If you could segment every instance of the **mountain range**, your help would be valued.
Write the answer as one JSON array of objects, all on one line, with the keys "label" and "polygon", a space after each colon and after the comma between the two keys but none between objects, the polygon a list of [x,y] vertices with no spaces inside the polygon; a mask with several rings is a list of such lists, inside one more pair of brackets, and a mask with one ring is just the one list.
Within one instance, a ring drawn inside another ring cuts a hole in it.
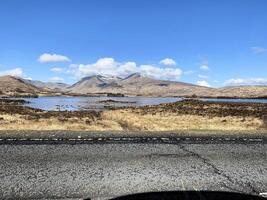
[{"label": "mountain range", "polygon": [[45,82],[34,80],[22,79],[23,81],[27,83],[35,86],[42,89],[48,90],[61,91],[65,89],[71,85],[69,85],[64,83],[52,82]]},{"label": "mountain range", "polygon": [[267,86],[233,86],[218,88],[205,87],[183,82],[160,80],[144,76],[138,73],[134,73],[125,78],[96,75],[83,78],[75,84],[71,85],[63,83],[45,82],[29,80],[11,76],[4,76],[0,77],[0,94],[4,95],[21,94],[51,95],[60,93],[66,95],[78,95],[117,94],[122,94],[126,96],[149,96],[156,97],[179,96],[213,97],[238,98],[263,98],[267,97]]},{"label": "mountain range", "polygon": [[123,94],[129,96],[179,96],[192,95],[195,91],[200,91],[204,92],[211,89],[207,87],[203,87],[191,84],[180,82],[160,80],[153,79],[142,75],[138,73],[134,73],[125,78],[113,77],[107,77],[99,75],[88,77],[83,78],[78,82],[71,86],[66,89],[69,92],[86,94],[91,93],[118,93]]}]

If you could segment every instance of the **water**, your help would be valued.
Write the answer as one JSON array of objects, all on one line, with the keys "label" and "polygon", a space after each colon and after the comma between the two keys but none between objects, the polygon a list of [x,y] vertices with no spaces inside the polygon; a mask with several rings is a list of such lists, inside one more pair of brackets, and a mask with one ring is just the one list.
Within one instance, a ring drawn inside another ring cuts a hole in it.
[{"label": "water", "polygon": [[252,103],[267,103],[267,99],[228,99],[212,98],[202,98],[199,100],[205,101],[220,102],[237,102]]},{"label": "water", "polygon": [[[133,106],[137,107],[149,105],[157,105],[163,103],[169,103],[179,101],[183,98],[173,97],[165,97],[167,98],[160,97],[156,98],[142,97],[41,97],[37,98],[22,98],[31,103],[25,105],[33,108],[37,108],[45,110],[51,110],[60,111],[67,110],[71,111],[76,110],[102,110],[109,107],[116,107]],[[200,100],[206,101],[223,102],[242,102],[267,103],[267,99],[209,99],[204,98]],[[109,100],[120,101],[118,102],[100,102],[101,101]]]},{"label": "water", "polygon": [[[31,103],[25,105],[33,108],[37,108],[45,110],[51,110],[60,111],[67,110],[71,111],[80,110],[102,110],[109,107],[116,107],[133,106],[137,107],[149,105],[157,105],[163,103],[168,103],[175,102],[181,100],[181,98],[173,97],[167,98],[163,98],[135,97],[41,97],[37,98],[21,98]],[[102,102],[101,101],[109,100],[120,101],[118,102]]]}]

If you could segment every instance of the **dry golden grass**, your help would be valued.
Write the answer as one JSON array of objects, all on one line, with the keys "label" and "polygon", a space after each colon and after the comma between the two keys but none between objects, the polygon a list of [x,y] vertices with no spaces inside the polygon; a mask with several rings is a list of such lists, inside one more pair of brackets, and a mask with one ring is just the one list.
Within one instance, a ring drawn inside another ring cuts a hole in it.
[{"label": "dry golden grass", "polygon": [[86,123],[87,118],[82,119],[78,119],[75,117],[71,118],[67,121],[63,122],[55,118],[44,119],[36,120],[28,120],[24,119],[24,116],[16,115],[17,116],[11,115],[0,115],[0,119],[1,117],[3,118],[0,122],[0,130],[86,130],[103,131],[107,129],[110,130],[122,130],[116,125],[118,124],[113,125],[113,123],[108,122],[108,123],[103,120],[89,124]]},{"label": "dry golden grass", "polygon": [[124,130],[135,131],[170,131],[191,129],[208,130],[252,130],[261,129],[263,126],[263,120],[253,117],[245,117],[247,118],[239,117],[214,117],[212,118],[194,115],[177,115],[166,113],[158,113],[153,115],[149,114],[142,115],[137,113],[132,113],[131,111],[121,110],[114,111],[107,111],[102,114],[102,119],[115,122],[121,125]]},{"label": "dry golden grass", "polygon": [[54,117],[46,119],[30,120],[25,119],[23,115],[8,115],[10,114],[0,115],[0,130],[77,130],[100,131],[166,131],[189,130],[195,129],[198,130],[258,130],[263,128],[263,120],[253,117],[234,117],[230,116],[224,117],[214,117],[212,118],[194,115],[180,115],[169,113],[143,114],[131,112],[131,110],[112,110],[103,112],[98,120],[88,123],[87,118],[79,119],[75,117],[69,119],[63,122]]}]

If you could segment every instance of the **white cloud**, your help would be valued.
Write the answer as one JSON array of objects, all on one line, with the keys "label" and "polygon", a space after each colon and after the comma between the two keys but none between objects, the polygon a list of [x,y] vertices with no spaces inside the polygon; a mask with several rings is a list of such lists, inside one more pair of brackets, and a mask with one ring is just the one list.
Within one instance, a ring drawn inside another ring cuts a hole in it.
[{"label": "white cloud", "polygon": [[63,78],[55,76],[56,77],[51,77],[49,80],[49,81],[54,82],[62,82],[65,80]]},{"label": "white cloud", "polygon": [[23,77],[23,79],[30,80],[34,80],[30,77]]},{"label": "white cloud", "polygon": [[204,64],[200,66],[200,69],[203,70],[209,70],[209,66],[206,64]]},{"label": "white cloud", "polygon": [[208,77],[208,76],[200,74],[198,74],[198,77],[203,79],[207,79]]},{"label": "white cloud", "polygon": [[182,73],[186,75],[190,75],[194,73],[196,73],[192,70],[189,70],[184,72]]},{"label": "white cloud", "polygon": [[210,87],[210,85],[207,81],[203,80],[199,80],[201,81],[197,81],[196,84],[200,86]]},{"label": "white cloud", "polygon": [[267,52],[267,48],[260,47],[258,46],[254,46],[256,47],[251,47],[251,51],[256,54],[264,53]]},{"label": "white cloud", "polygon": [[23,76],[23,72],[22,68],[14,68],[14,69],[2,71],[0,71],[0,74],[1,76],[8,75],[19,77],[22,77]]},{"label": "white cloud", "polygon": [[118,71],[117,70],[120,66],[120,64],[116,62],[113,58],[100,58],[96,63],[88,64],[74,64],[70,65],[70,69],[68,71],[69,73],[73,73],[75,77],[79,79],[80,78],[87,76],[96,75],[98,74],[110,76],[116,76],[118,75]]},{"label": "white cloud", "polygon": [[128,75],[139,71],[139,70],[135,62],[127,62],[123,64],[122,64],[118,67],[117,72],[118,73],[117,76],[125,77],[128,76]]},{"label": "white cloud", "polygon": [[96,63],[89,64],[83,65],[85,64],[74,64],[70,65],[68,72],[69,74],[73,74],[77,79],[79,79],[86,76],[98,75],[99,74],[109,76],[114,76],[125,77],[133,73],[140,73],[146,76],[152,77],[160,79],[171,80],[175,80],[179,79],[179,78],[182,73],[182,71],[178,68],[161,68],[157,66],[149,65],[142,65],[138,66],[135,62],[127,62],[123,63],[117,62],[112,58],[99,58]]},{"label": "white cloud", "polygon": [[224,84],[227,85],[267,85],[267,79],[265,78],[251,78],[247,79],[238,78],[234,79],[230,79],[225,81]]},{"label": "white cloud", "polygon": [[51,54],[45,53],[41,55],[38,59],[39,62],[41,63],[56,62],[68,62],[72,61],[66,56],[57,54]]},{"label": "white cloud", "polygon": [[158,79],[171,80],[178,80],[180,77],[183,71],[178,68],[160,68],[155,66],[149,65],[140,65],[140,73],[146,76],[151,77]]},{"label": "white cloud", "polygon": [[10,75],[11,76],[18,77],[29,80],[32,80],[32,78],[28,76],[25,75],[22,68],[18,67],[19,68],[9,69],[11,70],[0,71],[0,76]]},{"label": "white cloud", "polygon": [[59,73],[64,71],[64,69],[59,67],[54,67],[49,70],[53,72]]},{"label": "white cloud", "polygon": [[161,60],[159,63],[163,65],[169,66],[176,65],[176,63],[173,59],[169,58],[164,58],[166,59]]}]

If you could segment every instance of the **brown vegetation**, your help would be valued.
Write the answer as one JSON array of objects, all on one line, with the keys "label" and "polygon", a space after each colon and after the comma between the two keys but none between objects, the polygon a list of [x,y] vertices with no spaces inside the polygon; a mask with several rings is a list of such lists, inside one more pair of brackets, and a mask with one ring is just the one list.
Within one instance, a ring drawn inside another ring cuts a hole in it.
[{"label": "brown vegetation", "polygon": [[20,100],[1,99],[0,102],[0,130],[79,130],[102,131],[163,131],[194,130],[266,130],[266,120],[267,104],[243,103],[220,103],[204,102],[193,100],[189,100],[180,102],[157,105],[158,106],[148,106],[137,108],[132,107],[108,110],[100,112],[92,111],[44,111],[39,109],[35,109],[19,105],[26,102]]}]

